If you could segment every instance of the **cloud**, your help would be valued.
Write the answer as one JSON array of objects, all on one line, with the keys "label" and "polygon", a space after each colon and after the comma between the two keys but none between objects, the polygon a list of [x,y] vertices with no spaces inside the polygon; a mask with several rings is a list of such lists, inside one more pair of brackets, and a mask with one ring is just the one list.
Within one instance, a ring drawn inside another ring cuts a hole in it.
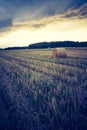
[{"label": "cloud", "polygon": [[[59,1],[61,0],[39,0],[41,1],[37,0],[0,0],[0,21],[8,19],[12,19],[14,21],[12,22],[17,21],[23,21],[21,22],[25,21],[34,20],[39,20],[43,18],[48,16],[52,16],[63,13],[67,12],[67,10],[70,10],[71,8],[75,10],[76,9],[77,11],[77,7],[78,8],[82,5],[87,2],[87,0],[77,0],[79,1],[73,0],[68,0],[70,1],[63,0]],[[67,17],[67,18],[72,16],[79,15],[77,14],[72,10],[73,11],[69,13],[69,12],[67,13],[65,17]],[[86,17],[87,12],[86,14],[84,11],[82,15],[84,15],[84,12]],[[77,12],[80,13],[82,12]]]},{"label": "cloud", "polygon": [[75,1],[77,0],[70,0],[72,1],[70,5],[70,7],[73,7],[71,8],[76,9],[83,5],[87,3],[87,0],[81,0]]},{"label": "cloud", "polygon": [[4,47],[12,45],[12,46],[19,45],[27,45],[27,43],[31,43],[41,41],[62,40],[81,40],[79,41],[86,40],[87,38],[87,0],[77,0],[79,1],[73,0],[27,0],[0,0],[0,46]]},{"label": "cloud", "polygon": [[65,13],[63,17],[64,18],[76,18],[74,17],[83,18],[87,18],[87,4],[83,4],[83,5],[76,9],[72,8],[71,8],[67,11]]},{"label": "cloud", "polygon": [[58,31],[62,32],[61,31],[65,32],[69,30],[81,29],[86,28],[87,30],[87,19],[79,19],[76,17],[72,19],[73,18],[63,18],[64,15],[60,14],[62,15],[57,15],[53,16],[45,17],[39,20],[34,20],[22,22],[22,21],[13,22],[13,26],[6,28],[8,30],[6,30],[2,32],[1,33],[2,36],[5,36],[7,33],[7,35],[13,33],[11,32],[16,32],[22,30],[34,31],[32,32],[37,31],[45,29],[45,31],[49,30],[50,31],[55,31],[53,32]]},{"label": "cloud", "polygon": [[[32,0],[32,2],[29,0],[14,0],[16,1],[9,0],[1,0],[0,2],[0,13],[1,11],[0,18],[0,35],[5,36],[5,35],[14,31],[27,29],[28,30],[32,30],[32,31],[41,29],[45,28],[49,26],[52,26],[52,29],[55,30],[57,29],[53,29],[53,27],[58,29],[59,30],[66,30],[67,25],[68,23],[68,27],[74,22],[75,25],[75,22],[73,21],[76,21],[76,25],[78,23],[77,20],[82,19],[86,19],[87,17],[87,4],[83,4],[86,3],[86,0],[83,2],[82,0],[78,0],[78,2],[75,2],[75,0],[71,0],[66,2],[66,0],[61,0],[63,1],[58,0],[52,1],[54,0],[41,0],[39,3],[39,0]],[[73,29],[74,27],[72,26],[69,28]],[[72,18],[74,20],[71,22]],[[83,23],[85,22],[80,22]],[[2,1],[2,4],[1,2]],[[55,27],[56,26],[58,27]]]},{"label": "cloud", "polygon": [[8,26],[12,26],[12,19],[8,19],[0,21],[0,29],[10,27]]},{"label": "cloud", "polygon": [[[86,26],[85,20],[87,22],[87,4],[84,4],[76,9],[72,8],[68,9],[65,13],[60,13],[60,14],[51,15],[51,16],[49,15],[49,16],[45,16],[40,19],[33,19],[33,20],[25,20],[26,21],[18,20],[18,21],[15,21],[13,23],[13,25],[17,27],[19,26],[19,28],[24,28],[24,27],[30,29],[30,30],[37,30],[46,27],[46,26],[51,25],[53,26],[53,25],[57,25],[59,29],[60,28],[61,29],[62,28],[62,22],[64,26],[63,26],[65,28],[65,27],[67,23],[70,24],[70,23],[74,23],[74,25],[76,25],[77,24],[77,27],[75,26],[77,28],[81,27],[82,26],[83,27],[84,25],[82,25],[82,22],[84,24],[85,23],[85,26]],[[79,27],[77,23],[81,22],[81,24],[79,24]],[[74,26],[71,26],[72,30],[74,28]],[[82,21],[81,19],[83,19]],[[76,24],[75,24],[76,21]],[[66,24],[65,23],[66,23]],[[65,24],[65,25],[64,25]]]}]

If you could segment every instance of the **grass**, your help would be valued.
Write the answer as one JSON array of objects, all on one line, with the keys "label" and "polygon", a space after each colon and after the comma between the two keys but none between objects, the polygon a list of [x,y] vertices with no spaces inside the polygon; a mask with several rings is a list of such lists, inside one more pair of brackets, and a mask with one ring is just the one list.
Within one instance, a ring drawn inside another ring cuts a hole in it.
[{"label": "grass", "polygon": [[[85,52],[85,57],[79,57],[75,55],[75,51],[73,50],[70,51],[68,48],[68,57],[66,58],[52,59],[51,56],[51,49],[46,49],[44,50],[32,50],[10,51],[0,51],[0,107],[0,129],[3,130],[82,130],[86,130],[87,128],[87,61],[86,54]],[[74,52],[73,56],[69,55],[69,51],[72,52]]]}]

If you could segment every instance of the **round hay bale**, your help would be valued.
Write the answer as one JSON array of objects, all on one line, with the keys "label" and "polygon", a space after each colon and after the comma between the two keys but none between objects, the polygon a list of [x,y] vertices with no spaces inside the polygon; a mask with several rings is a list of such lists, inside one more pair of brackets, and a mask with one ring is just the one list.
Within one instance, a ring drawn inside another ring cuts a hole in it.
[{"label": "round hay bale", "polygon": [[65,48],[56,48],[54,49],[53,49],[52,53],[52,57],[55,58],[66,58],[67,56],[67,52]]}]

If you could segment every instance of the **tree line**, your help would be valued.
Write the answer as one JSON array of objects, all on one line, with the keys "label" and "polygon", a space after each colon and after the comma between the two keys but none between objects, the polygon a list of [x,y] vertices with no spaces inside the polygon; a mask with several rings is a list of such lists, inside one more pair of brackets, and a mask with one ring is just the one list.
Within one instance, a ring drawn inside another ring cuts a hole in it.
[{"label": "tree line", "polygon": [[64,47],[87,47],[87,42],[81,42],[67,41],[56,41],[54,42],[43,42],[32,44],[27,47],[30,49],[34,49],[47,48],[51,48]]},{"label": "tree line", "polygon": [[50,42],[41,42],[28,45],[30,46],[18,47],[9,47],[2,49],[1,47],[0,50],[14,50],[27,49],[37,49],[50,48],[64,47],[87,47],[87,42],[82,42],[68,41],[54,41]]}]

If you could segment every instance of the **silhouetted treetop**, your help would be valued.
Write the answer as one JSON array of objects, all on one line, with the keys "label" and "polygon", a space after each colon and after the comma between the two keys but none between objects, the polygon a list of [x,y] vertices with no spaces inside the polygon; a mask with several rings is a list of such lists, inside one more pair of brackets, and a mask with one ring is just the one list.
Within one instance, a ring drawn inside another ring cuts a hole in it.
[{"label": "silhouetted treetop", "polygon": [[35,43],[28,46],[29,49],[35,49],[46,48],[50,48],[63,47],[87,47],[87,42],[81,42],[67,41],[56,41],[54,42],[45,42]]}]

